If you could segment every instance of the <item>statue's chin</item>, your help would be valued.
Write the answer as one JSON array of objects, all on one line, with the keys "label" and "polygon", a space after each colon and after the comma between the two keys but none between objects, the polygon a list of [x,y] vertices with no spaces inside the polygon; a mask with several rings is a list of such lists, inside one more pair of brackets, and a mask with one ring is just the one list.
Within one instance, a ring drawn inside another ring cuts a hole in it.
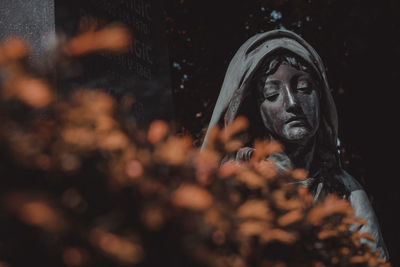
[{"label": "statue's chin", "polygon": [[284,134],[286,141],[293,143],[302,143],[307,141],[311,136],[311,132],[304,126],[298,126],[300,127],[293,126],[295,127],[290,127],[290,128],[286,130]]}]

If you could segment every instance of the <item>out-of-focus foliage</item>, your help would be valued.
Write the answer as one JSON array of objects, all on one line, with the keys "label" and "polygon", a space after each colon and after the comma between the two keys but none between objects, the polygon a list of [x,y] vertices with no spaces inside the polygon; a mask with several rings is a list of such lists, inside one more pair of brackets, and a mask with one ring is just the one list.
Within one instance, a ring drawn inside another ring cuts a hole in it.
[{"label": "out-of-focus foliage", "polygon": [[[191,137],[174,135],[167,124],[157,120],[146,130],[138,129],[128,123],[129,98],[118,104],[109,96],[101,91],[77,90],[70,99],[56,99],[49,73],[41,76],[27,66],[28,47],[20,40],[12,39],[0,46],[1,93],[0,122],[0,266],[244,266],[385,266],[384,262],[367,245],[360,243],[360,238],[372,239],[371,235],[348,231],[349,225],[366,223],[353,217],[353,211],[348,202],[331,195],[322,203],[314,204],[307,190],[291,182],[306,178],[303,170],[297,170],[277,175],[275,166],[263,159],[282,148],[277,143],[265,141],[256,143],[257,152],[250,162],[228,162],[220,166],[222,155],[237,150],[241,145],[234,137],[248,125],[242,117],[225,130],[214,129],[208,148],[202,151],[192,147]],[[123,29],[114,29],[81,35],[61,46],[59,59],[105,49],[117,50],[123,49],[130,38],[125,38]],[[105,33],[110,34],[117,43],[110,43]]]}]

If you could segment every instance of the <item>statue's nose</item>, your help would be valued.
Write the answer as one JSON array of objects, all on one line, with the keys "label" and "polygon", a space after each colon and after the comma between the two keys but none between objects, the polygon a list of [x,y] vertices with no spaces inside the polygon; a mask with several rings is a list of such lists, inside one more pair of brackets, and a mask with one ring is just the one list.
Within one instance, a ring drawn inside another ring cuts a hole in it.
[{"label": "statue's nose", "polygon": [[285,107],[288,112],[293,112],[297,110],[299,108],[298,101],[295,94],[290,86],[290,85],[286,86],[285,87],[285,96],[286,94],[285,101]]}]

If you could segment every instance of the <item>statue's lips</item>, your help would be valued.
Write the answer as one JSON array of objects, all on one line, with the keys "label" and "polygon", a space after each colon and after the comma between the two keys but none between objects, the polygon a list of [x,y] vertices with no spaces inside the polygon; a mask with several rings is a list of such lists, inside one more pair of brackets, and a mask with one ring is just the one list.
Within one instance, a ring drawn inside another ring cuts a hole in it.
[{"label": "statue's lips", "polygon": [[295,116],[290,118],[286,121],[286,125],[287,124],[291,126],[306,126],[306,121],[304,117],[300,116]]}]

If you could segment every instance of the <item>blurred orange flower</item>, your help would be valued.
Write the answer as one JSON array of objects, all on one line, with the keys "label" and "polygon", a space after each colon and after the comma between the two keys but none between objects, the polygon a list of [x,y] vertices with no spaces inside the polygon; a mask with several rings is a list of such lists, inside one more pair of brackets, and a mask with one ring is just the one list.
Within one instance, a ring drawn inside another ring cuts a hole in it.
[{"label": "blurred orange flower", "polygon": [[261,237],[262,242],[268,243],[269,242],[276,241],[287,244],[291,244],[295,242],[297,238],[296,237],[294,234],[288,232],[278,228],[274,229],[272,229],[268,231],[264,232],[264,233]]},{"label": "blurred orange flower", "polygon": [[280,217],[277,222],[279,226],[284,227],[296,222],[300,220],[304,217],[304,215],[302,211],[298,209],[291,211]]},{"label": "blurred orange flower", "polygon": [[50,88],[47,83],[39,79],[31,77],[26,76],[15,80],[12,83],[13,90],[10,92],[12,97],[15,97],[21,100],[27,104],[35,108],[42,108],[47,106],[51,103],[53,99],[53,95]]},{"label": "blurred orange flower", "polygon": [[198,186],[191,184],[182,184],[173,194],[172,199],[172,203],[179,207],[186,208],[194,210],[204,210],[208,208],[212,204],[213,200],[211,194],[206,190]]},{"label": "blurred orange flower", "polygon": [[62,256],[64,263],[68,266],[81,266],[86,263],[87,257],[87,252],[84,250],[80,248],[74,247],[69,247],[65,249],[64,250]]},{"label": "blurred orange flower", "polygon": [[28,202],[24,204],[20,207],[19,214],[21,220],[28,224],[38,226],[48,230],[55,231],[59,230],[65,226],[62,220],[55,210],[50,207],[49,205],[44,202],[38,201],[31,201],[33,202]]},{"label": "blurred orange flower", "polygon": [[354,234],[356,237],[361,239],[362,238],[367,239],[367,240],[375,242],[376,240],[375,238],[371,233],[367,232],[359,233],[361,232],[355,232]]},{"label": "blurred orange flower", "polygon": [[206,149],[199,152],[195,155],[194,162],[194,166],[196,170],[196,177],[199,183],[203,185],[207,185],[211,184],[212,180],[212,176],[216,171],[219,166],[219,163],[220,157],[216,152],[211,150]]},{"label": "blurred orange flower", "polygon": [[224,242],[225,244],[226,236],[224,232],[220,230],[215,231],[212,235],[212,240],[213,240],[215,244],[220,245],[222,245]]},{"label": "blurred orange flower", "polygon": [[95,144],[95,136],[92,130],[86,127],[67,127],[69,128],[65,128],[62,132],[62,136],[65,142],[68,143],[79,146],[88,148],[89,147],[93,147]]},{"label": "blurred orange flower", "polygon": [[101,116],[97,116],[95,123],[96,123],[96,131],[99,132],[105,132],[110,130],[117,125],[116,121],[111,117],[106,115],[99,115]]},{"label": "blurred orange flower", "polygon": [[153,231],[159,231],[162,227],[164,223],[164,215],[162,211],[159,207],[149,207],[145,208],[142,214],[142,220],[144,223],[148,228],[149,229]]},{"label": "blurred orange flower", "polygon": [[252,155],[251,161],[253,162],[257,162],[266,158],[268,155],[281,152],[283,151],[283,147],[279,142],[275,141],[271,141],[266,139],[267,140],[256,140],[254,144],[254,151]]},{"label": "blurred orange flower", "polygon": [[285,191],[281,189],[282,190],[277,190],[274,192],[273,193],[273,198],[275,202],[275,203],[280,209],[287,210],[302,209],[304,205],[304,204],[300,199],[294,198],[287,199],[286,196]]},{"label": "blurred orange flower", "polygon": [[144,252],[142,246],[125,238],[118,236],[103,229],[97,228],[90,231],[89,236],[91,243],[103,251],[111,257],[123,263],[128,264],[134,264],[138,263],[143,260],[144,256]]},{"label": "blurred orange flower", "polygon": [[243,148],[243,143],[241,141],[237,140],[230,140],[225,143],[225,148],[226,152],[230,153],[231,152],[232,152],[239,150],[242,146]]},{"label": "blurred orange flower", "polygon": [[184,163],[187,158],[190,149],[192,144],[191,138],[186,136],[184,137],[176,137],[172,136],[167,139],[166,143],[160,144],[156,150],[155,155],[160,161],[168,163],[174,165],[179,165]]},{"label": "blurred orange flower", "polygon": [[252,171],[246,171],[248,170],[240,172],[236,178],[240,181],[244,183],[249,189],[254,189],[265,188],[267,185],[266,180],[262,177],[258,175]]},{"label": "blurred orange flower", "polygon": [[266,220],[270,220],[271,218],[270,210],[265,200],[248,200],[238,208],[237,212],[237,216],[242,219],[255,219]]},{"label": "blurred orange flower", "polygon": [[350,258],[350,263],[363,263],[367,261],[367,259],[363,256],[354,256]]},{"label": "blurred orange flower", "polygon": [[368,224],[367,220],[363,219],[364,218],[354,217],[346,217],[342,219],[342,223],[348,225],[358,224],[359,225],[364,225]]},{"label": "blurred orange flower", "polygon": [[248,121],[246,117],[240,116],[241,117],[237,117],[233,122],[228,125],[222,130],[220,134],[220,138],[223,142],[227,142],[230,139],[236,134],[242,131],[248,127]]},{"label": "blurred orange flower", "polygon": [[0,64],[1,64],[6,61],[11,61],[20,59],[26,57],[29,53],[29,49],[25,41],[23,40],[19,37],[9,37],[1,44],[0,45]]},{"label": "blurred orange flower", "polygon": [[303,169],[294,169],[291,174],[293,178],[297,179],[298,180],[304,180],[306,179],[308,175],[307,171],[306,171]]},{"label": "blurred orange flower", "polygon": [[112,25],[97,31],[89,31],[81,34],[71,40],[66,44],[64,49],[65,53],[69,56],[80,56],[88,53],[101,51],[122,52],[127,52],[132,42],[130,30],[124,26],[118,25]]},{"label": "blurred orange flower", "polygon": [[318,233],[318,238],[321,239],[325,239],[337,236],[338,235],[338,231],[334,230],[324,230]]},{"label": "blurred orange flower", "polygon": [[128,176],[129,177],[135,179],[141,176],[142,175],[144,170],[142,164],[137,160],[130,160],[126,165],[126,173]]},{"label": "blurred orange flower", "polygon": [[66,228],[66,223],[59,212],[55,209],[48,203],[44,200],[33,197],[28,195],[22,194],[15,194],[9,196],[7,200],[7,204],[8,208],[12,211],[18,216],[20,220],[26,224],[38,227],[51,232],[57,232],[62,230]]},{"label": "blurred orange flower", "polygon": [[166,122],[159,120],[155,120],[157,121],[153,121],[150,126],[148,131],[147,138],[148,141],[153,144],[157,143],[163,139],[166,135],[168,133],[168,129],[169,129],[168,125]]},{"label": "blurred orange flower", "polygon": [[223,178],[226,178],[232,176],[236,174],[243,169],[240,167],[240,163],[236,161],[229,161],[220,166],[220,167],[218,171],[219,175]]},{"label": "blurred orange flower", "polygon": [[267,179],[271,179],[276,177],[277,173],[277,168],[275,163],[267,160],[259,160],[261,161],[254,162],[252,163],[255,170],[265,178]]},{"label": "blurred orange flower", "polygon": [[230,227],[223,218],[221,213],[214,207],[210,207],[212,208],[207,209],[205,213],[204,217],[206,224],[207,224],[213,227],[221,229],[223,231],[228,231],[229,226]]},{"label": "blurred orange flower", "polygon": [[315,206],[309,213],[307,218],[309,222],[315,225],[320,225],[325,217],[335,214],[343,214],[349,216],[353,216],[354,212],[350,204],[347,200],[340,199],[335,195],[332,194],[327,196],[324,202]]},{"label": "blurred orange flower", "polygon": [[240,223],[239,232],[241,235],[248,236],[260,235],[265,232],[268,231],[269,233],[269,224],[263,221],[258,221],[251,220]]},{"label": "blurred orange flower", "polygon": [[309,205],[310,204],[312,203],[312,196],[309,192],[309,191],[307,187],[299,186],[298,188],[298,192],[299,196],[304,203]]},{"label": "blurred orange flower", "polygon": [[117,130],[114,130],[109,133],[102,134],[97,136],[98,147],[106,150],[112,151],[125,148],[128,144],[128,138],[121,131]]},{"label": "blurred orange flower", "polygon": [[73,103],[80,107],[84,108],[86,112],[83,114],[81,113],[80,115],[88,115],[92,118],[96,118],[97,116],[106,115],[111,115],[115,106],[115,102],[113,98],[105,92],[87,89],[80,89],[75,92],[73,96]]}]

